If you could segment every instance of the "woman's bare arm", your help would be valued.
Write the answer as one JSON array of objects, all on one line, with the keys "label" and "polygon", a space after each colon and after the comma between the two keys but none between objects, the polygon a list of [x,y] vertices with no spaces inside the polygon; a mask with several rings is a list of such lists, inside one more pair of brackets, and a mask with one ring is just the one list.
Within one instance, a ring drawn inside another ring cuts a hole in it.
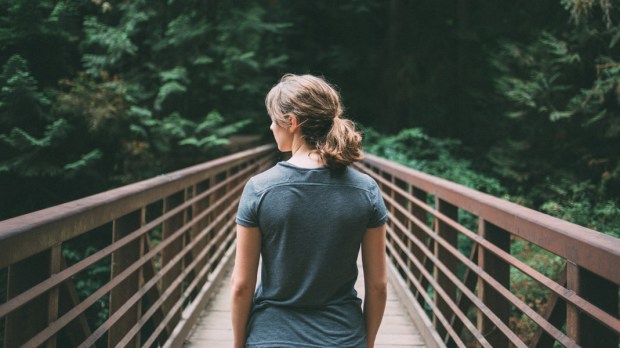
[{"label": "woman's bare arm", "polygon": [[261,245],[261,235],[258,227],[248,227],[237,225],[237,244],[234,269],[231,280],[232,291],[231,296],[232,324],[233,328],[234,346],[236,348],[245,347],[247,334],[246,329],[256,285]]},{"label": "woman's bare arm", "polygon": [[367,229],[362,241],[362,259],[365,285],[364,314],[366,326],[367,340],[367,347],[374,347],[374,345],[377,333],[382,320],[387,298],[387,281],[386,258],[385,250],[386,246],[386,224],[379,227]]}]

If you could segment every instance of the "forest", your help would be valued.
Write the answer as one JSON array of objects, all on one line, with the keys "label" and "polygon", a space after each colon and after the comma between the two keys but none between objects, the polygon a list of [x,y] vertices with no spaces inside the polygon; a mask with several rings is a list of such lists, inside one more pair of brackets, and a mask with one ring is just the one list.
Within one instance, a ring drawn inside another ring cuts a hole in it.
[{"label": "forest", "polygon": [[230,151],[229,138],[235,135],[258,135],[270,142],[263,99],[267,91],[286,72],[321,75],[339,87],[347,109],[346,114],[364,130],[366,151],[611,235],[620,236],[620,62],[620,7],[610,0],[500,1],[457,0],[387,1],[372,0],[293,2],[273,0],[198,1],[152,0],[118,1],[1,0],[0,9],[0,219],[9,218],[198,163]]},{"label": "forest", "polygon": [[[611,0],[524,0],[517,2],[469,0],[351,0],[347,1],[215,0],[0,0],[0,221],[217,158],[239,148],[232,139],[257,138],[273,143],[263,97],[284,73],[321,75],[338,87],[346,107],[345,116],[355,121],[363,132],[365,151],[610,235],[620,237],[620,4]],[[511,252],[530,263],[539,263],[546,274],[556,274],[561,265],[542,252],[532,254],[517,242]],[[109,266],[101,266],[76,283],[81,296],[100,286],[99,275],[109,273]],[[519,295],[540,308],[538,288],[515,281]],[[63,256],[72,263],[97,249],[69,246]],[[108,313],[103,304],[90,320],[102,322]],[[511,324],[531,331],[523,320]]]}]

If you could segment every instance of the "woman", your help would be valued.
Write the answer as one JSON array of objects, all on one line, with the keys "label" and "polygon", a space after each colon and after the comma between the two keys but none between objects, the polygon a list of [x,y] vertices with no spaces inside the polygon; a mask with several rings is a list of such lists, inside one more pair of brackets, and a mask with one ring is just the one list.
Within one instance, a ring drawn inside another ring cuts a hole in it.
[{"label": "woman", "polygon": [[[385,239],[387,212],[376,183],[368,176],[348,167],[352,163],[361,159],[361,135],[356,131],[352,122],[341,117],[343,109],[337,91],[323,79],[309,75],[300,76],[287,74],[273,87],[266,97],[266,106],[272,122],[270,127],[280,151],[291,151],[292,157],[286,162],[279,162],[272,168],[250,179],[244,188],[237,215],[237,249],[232,280],[232,318],[235,347],[373,347],[386,303],[386,283]],[[356,262],[361,247],[365,285],[365,298],[363,309],[354,287],[358,274]],[[260,256],[262,256],[261,283],[254,293]]]}]

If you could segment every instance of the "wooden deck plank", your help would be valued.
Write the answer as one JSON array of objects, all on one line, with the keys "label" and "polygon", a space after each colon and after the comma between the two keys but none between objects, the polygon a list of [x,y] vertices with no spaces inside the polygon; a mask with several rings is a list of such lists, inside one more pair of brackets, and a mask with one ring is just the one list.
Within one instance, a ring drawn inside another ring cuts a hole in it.
[{"label": "wooden deck plank", "polygon": [[[183,346],[188,348],[223,347],[232,347],[232,332],[230,314],[230,277],[231,269],[213,298],[209,303]],[[399,299],[391,284],[388,284],[388,299],[384,316],[377,338],[376,348],[414,348],[427,347],[422,337]],[[360,268],[360,275],[355,287],[358,292],[358,296],[363,299],[364,294],[363,287],[363,274]],[[361,269],[361,264],[357,264]]]}]

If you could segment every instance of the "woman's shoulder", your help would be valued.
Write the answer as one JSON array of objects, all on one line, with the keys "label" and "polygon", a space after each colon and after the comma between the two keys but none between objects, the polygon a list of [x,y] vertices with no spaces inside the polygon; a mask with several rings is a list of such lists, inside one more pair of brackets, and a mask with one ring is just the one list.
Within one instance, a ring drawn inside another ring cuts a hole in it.
[{"label": "woman's shoulder", "polygon": [[252,177],[247,183],[253,186],[254,190],[258,192],[263,191],[273,186],[283,182],[284,179],[286,179],[287,175],[285,171],[283,171],[281,165],[277,164],[272,167]]},{"label": "woman's shoulder", "polygon": [[377,187],[377,183],[373,178],[368,175],[357,170],[349,166],[345,170],[344,174],[348,181],[366,190],[373,190]]}]

